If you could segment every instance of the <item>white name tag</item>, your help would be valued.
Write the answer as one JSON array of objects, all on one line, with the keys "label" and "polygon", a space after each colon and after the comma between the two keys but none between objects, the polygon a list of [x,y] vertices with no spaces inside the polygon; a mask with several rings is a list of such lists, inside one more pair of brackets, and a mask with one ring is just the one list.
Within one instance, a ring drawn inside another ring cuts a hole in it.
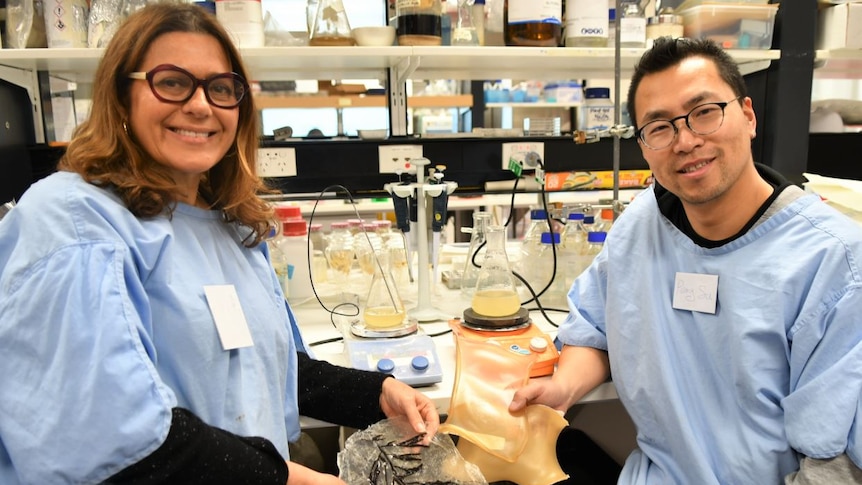
[{"label": "white name tag", "polygon": [[705,313],[716,314],[718,275],[683,273],[677,272],[675,279],[673,301],[672,305],[675,309],[695,311]]},{"label": "white name tag", "polygon": [[224,350],[230,350],[238,348],[253,346],[252,338],[235,289],[233,285],[210,285],[204,287],[206,298],[215,322],[222,346]]}]

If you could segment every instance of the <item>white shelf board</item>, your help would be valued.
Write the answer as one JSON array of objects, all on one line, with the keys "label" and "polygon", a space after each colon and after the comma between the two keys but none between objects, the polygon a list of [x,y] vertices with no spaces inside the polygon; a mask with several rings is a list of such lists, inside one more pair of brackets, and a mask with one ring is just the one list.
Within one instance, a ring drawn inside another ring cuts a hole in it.
[{"label": "white shelf board", "polygon": [[[455,46],[327,47],[297,46],[293,47],[266,47],[242,49],[242,56],[254,80],[382,78],[389,68],[396,68],[402,76],[417,79],[557,79],[614,77],[615,53],[613,48],[462,47]],[[104,49],[44,49],[0,49],[0,65],[27,70],[47,70],[60,77],[65,76],[74,81],[85,82],[91,80]],[[770,61],[780,58],[780,50],[731,50],[730,53],[739,64],[744,74],[768,67]],[[624,77],[628,77],[644,50],[627,48],[620,51],[620,66]]]},{"label": "white shelf board", "polygon": [[568,108],[579,107],[583,104],[579,102],[489,102],[485,103],[485,108]]},{"label": "white shelf board", "polygon": [[837,49],[835,50],[818,50],[815,52],[814,77],[822,79],[857,79],[862,78],[862,50],[858,49]]}]

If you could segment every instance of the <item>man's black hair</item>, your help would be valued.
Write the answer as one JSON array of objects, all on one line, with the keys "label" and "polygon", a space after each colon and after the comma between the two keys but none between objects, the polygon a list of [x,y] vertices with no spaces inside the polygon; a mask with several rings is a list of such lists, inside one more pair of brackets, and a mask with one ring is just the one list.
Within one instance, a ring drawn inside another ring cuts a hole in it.
[{"label": "man's black hair", "polygon": [[[733,90],[735,95],[740,97],[741,104],[747,92],[745,81],[732,57],[713,41],[706,39],[695,39],[662,37],[655,40],[653,47],[645,52],[636,66],[629,89],[627,99],[627,106],[633,123],[637,129],[637,116],[635,104],[635,95],[640,83],[644,76],[662,71],[678,64],[688,57],[703,57],[713,61],[721,77]],[[667,86],[667,89],[675,89],[675,86]]]}]

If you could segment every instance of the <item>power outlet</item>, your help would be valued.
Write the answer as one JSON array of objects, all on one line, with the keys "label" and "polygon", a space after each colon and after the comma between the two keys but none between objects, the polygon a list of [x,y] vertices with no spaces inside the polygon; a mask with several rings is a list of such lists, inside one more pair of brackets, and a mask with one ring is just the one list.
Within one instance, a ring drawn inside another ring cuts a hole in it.
[{"label": "power outlet", "polygon": [[378,145],[379,159],[379,173],[395,173],[398,171],[407,172],[411,167],[409,161],[413,159],[423,157],[423,150],[421,145]]},{"label": "power outlet", "polygon": [[505,170],[510,170],[510,163],[520,164],[523,170],[532,170],[537,168],[535,164],[535,156],[538,155],[539,160],[544,163],[544,142],[516,142],[512,143],[502,143],[502,168]]},{"label": "power outlet", "polygon": [[259,148],[257,164],[258,174],[261,177],[288,177],[297,175],[295,148],[281,147],[279,148]]}]

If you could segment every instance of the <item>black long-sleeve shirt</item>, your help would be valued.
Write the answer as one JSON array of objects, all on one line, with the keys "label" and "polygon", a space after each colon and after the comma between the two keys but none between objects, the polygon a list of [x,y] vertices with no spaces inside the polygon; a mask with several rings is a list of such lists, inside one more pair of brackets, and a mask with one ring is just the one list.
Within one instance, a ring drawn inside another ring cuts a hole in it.
[{"label": "black long-sleeve shirt", "polygon": [[[289,471],[283,458],[270,441],[260,437],[242,437],[207,424],[188,410],[175,407],[172,414],[172,422],[167,439],[157,450],[144,459],[113,476],[106,484],[127,485],[181,484],[186,485],[206,484],[210,485],[269,484],[285,485]],[[312,359],[306,353],[300,352],[298,373],[299,411],[302,415],[349,427],[364,428],[384,418],[379,402],[383,381],[390,375],[347,368]]]}]

